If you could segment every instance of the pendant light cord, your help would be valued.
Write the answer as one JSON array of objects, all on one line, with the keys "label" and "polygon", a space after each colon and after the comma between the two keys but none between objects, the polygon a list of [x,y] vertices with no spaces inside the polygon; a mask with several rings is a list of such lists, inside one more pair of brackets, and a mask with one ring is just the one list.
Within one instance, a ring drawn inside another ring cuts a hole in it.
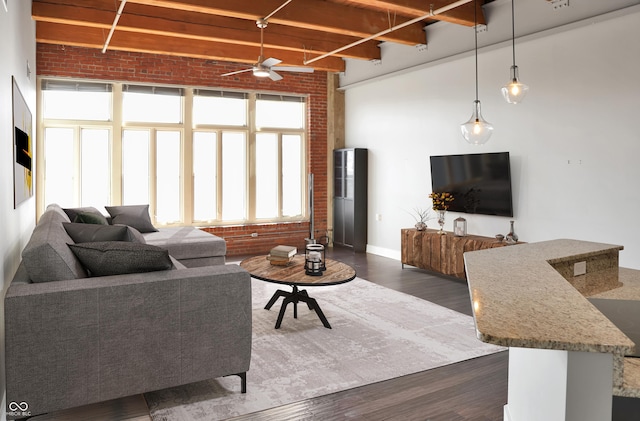
[{"label": "pendant light cord", "polygon": [[478,92],[478,52],[477,29],[477,0],[474,0],[474,23],[475,45],[475,81],[476,101],[477,103],[479,97]]},{"label": "pendant light cord", "polygon": [[514,0],[512,0],[512,45],[513,63],[514,67],[516,65],[515,48],[515,21],[514,4]]}]

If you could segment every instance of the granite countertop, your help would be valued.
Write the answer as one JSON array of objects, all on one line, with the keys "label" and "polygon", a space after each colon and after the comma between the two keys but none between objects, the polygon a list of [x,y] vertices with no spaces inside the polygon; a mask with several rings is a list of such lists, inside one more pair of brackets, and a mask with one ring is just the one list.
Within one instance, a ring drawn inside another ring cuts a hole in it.
[{"label": "granite countertop", "polygon": [[[484,342],[505,346],[532,348],[611,353],[620,356],[634,352],[634,343],[600,312],[558,272],[549,264],[567,261],[586,260],[605,253],[618,252],[622,246],[582,241],[561,239],[464,253],[466,271],[472,302],[477,337]],[[614,290],[603,294],[619,294]],[[640,297],[640,282],[636,287]]]}]

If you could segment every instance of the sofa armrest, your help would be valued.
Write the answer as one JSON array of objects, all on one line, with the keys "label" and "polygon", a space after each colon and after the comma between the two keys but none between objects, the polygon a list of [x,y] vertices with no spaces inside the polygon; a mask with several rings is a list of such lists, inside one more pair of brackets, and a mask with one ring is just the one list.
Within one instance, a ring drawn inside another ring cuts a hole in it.
[{"label": "sofa armrest", "polygon": [[251,283],[249,274],[237,265],[215,266],[30,284],[12,283],[5,296],[5,317],[7,401],[27,402],[32,415],[145,392],[231,374],[246,372],[249,368],[251,352]]}]

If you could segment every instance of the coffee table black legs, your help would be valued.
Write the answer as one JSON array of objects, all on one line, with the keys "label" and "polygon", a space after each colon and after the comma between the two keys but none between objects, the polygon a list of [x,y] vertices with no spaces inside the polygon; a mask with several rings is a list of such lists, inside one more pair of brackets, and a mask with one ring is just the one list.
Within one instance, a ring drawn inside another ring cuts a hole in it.
[{"label": "coffee table black legs", "polygon": [[276,329],[280,328],[287,307],[289,303],[293,303],[294,307],[294,318],[297,318],[297,306],[298,302],[302,302],[306,303],[309,309],[315,311],[325,327],[331,329],[331,326],[328,321],[317,302],[314,298],[309,297],[308,293],[304,290],[300,291],[294,284],[292,292],[277,290],[271,298],[265,307],[268,311],[280,297],[285,297],[284,298],[275,327]]}]

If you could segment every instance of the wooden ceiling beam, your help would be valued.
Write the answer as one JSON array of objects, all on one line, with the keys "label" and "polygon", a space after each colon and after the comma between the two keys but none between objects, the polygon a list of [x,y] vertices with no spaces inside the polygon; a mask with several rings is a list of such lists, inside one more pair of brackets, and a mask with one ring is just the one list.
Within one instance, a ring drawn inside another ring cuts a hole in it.
[{"label": "wooden ceiling beam", "polygon": [[[373,8],[383,11],[387,11],[391,15],[397,15],[415,18],[423,16],[431,11],[453,4],[455,0],[431,0],[427,1],[423,0],[349,0],[348,3],[355,6]],[[449,22],[470,27],[474,26],[474,0],[468,3],[446,12],[434,16],[430,19]],[[484,1],[477,2],[479,8],[478,19],[478,24],[486,24],[486,19],[481,7]]]},{"label": "wooden ceiling beam", "polygon": [[[238,19],[173,10],[169,19],[160,8],[131,4],[121,16],[116,30],[137,33],[144,33],[182,38],[220,42],[259,47],[260,43],[259,30],[254,22]],[[115,11],[109,10],[114,3],[108,0],[101,0],[103,4],[93,0],[92,7],[86,7],[86,3],[79,5],[74,0],[59,0],[55,2],[33,1],[32,16],[36,21],[58,23],[107,29],[111,27]],[[265,47],[301,52],[310,55],[320,55],[351,43],[355,38],[340,35],[328,34],[296,28],[275,25],[265,30]],[[370,41],[344,51],[337,56],[348,58],[371,60],[380,58],[380,50],[376,41]]]},{"label": "wooden ceiling beam", "polygon": [[[295,0],[280,10],[269,19],[269,23],[345,35],[360,38],[365,38],[408,20],[404,19],[394,22],[389,14],[369,9],[356,8],[320,0]],[[132,3],[178,10],[184,10],[213,15],[229,16],[241,19],[255,20],[268,15],[282,5],[282,0],[243,1],[233,0],[127,0]],[[417,23],[382,36],[378,40],[410,45],[426,44],[426,37],[423,24]]]},{"label": "wooden ceiling beam", "polygon": [[[186,43],[183,38],[142,33],[133,34],[116,30],[109,45],[109,50],[140,52],[157,54],[162,50],[161,54],[253,64],[257,61],[260,51],[259,47],[249,46],[239,48],[233,44],[199,40],[192,40]],[[102,49],[107,33],[103,28],[83,26],[81,31],[78,26],[47,22],[40,22],[36,23],[36,42],[61,45],[79,46]],[[264,57],[275,57],[282,60],[282,65],[297,66],[302,66],[305,59],[304,53],[292,51],[265,49]],[[341,58],[332,56],[314,63],[313,67],[318,70],[333,72],[341,72],[345,70],[345,63]]]}]

